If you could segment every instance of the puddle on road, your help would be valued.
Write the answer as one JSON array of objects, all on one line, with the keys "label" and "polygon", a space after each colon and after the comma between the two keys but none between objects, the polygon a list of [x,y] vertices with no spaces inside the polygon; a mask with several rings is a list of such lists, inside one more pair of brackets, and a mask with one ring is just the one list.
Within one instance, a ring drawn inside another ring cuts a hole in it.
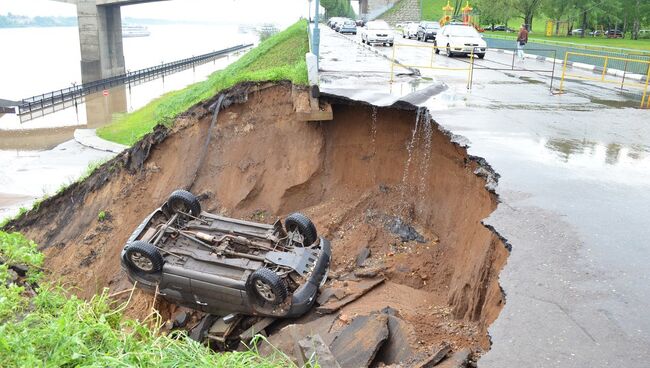
[{"label": "puddle on road", "polygon": [[629,99],[623,100],[615,100],[601,99],[594,97],[590,98],[591,103],[602,105],[613,108],[637,108],[640,106],[640,102]]}]

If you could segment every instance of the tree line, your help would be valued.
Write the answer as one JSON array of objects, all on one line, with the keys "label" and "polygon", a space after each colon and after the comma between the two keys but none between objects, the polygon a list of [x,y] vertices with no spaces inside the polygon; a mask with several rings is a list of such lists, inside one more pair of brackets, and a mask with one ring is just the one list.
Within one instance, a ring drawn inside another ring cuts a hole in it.
[{"label": "tree line", "polygon": [[597,26],[603,26],[605,30],[610,29],[620,30],[624,33],[630,33],[632,39],[638,39],[639,30],[650,23],[650,1],[646,0],[474,0],[474,6],[480,13],[481,23],[493,25],[498,24],[505,24],[513,18],[519,18],[532,30],[533,20],[537,17],[542,17],[557,21],[564,21],[568,23],[570,29],[582,29],[583,38],[588,29],[593,29]]}]

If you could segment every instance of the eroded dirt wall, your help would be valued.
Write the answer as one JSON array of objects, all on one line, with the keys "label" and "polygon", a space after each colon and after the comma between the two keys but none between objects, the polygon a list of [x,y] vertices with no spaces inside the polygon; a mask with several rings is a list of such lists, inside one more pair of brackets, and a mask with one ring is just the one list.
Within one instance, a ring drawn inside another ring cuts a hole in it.
[{"label": "eroded dirt wall", "polygon": [[[78,288],[79,295],[89,297],[106,286],[118,291],[131,287],[119,266],[119,254],[130,234],[146,215],[161,204],[174,189],[190,187],[201,199],[204,210],[267,222],[294,211],[304,212],[312,218],[321,234],[332,240],[335,273],[353,270],[355,256],[365,246],[371,250],[371,264],[388,277],[388,283],[376,292],[390,295],[402,308],[403,317],[414,323],[418,337],[429,342],[437,341],[439,320],[431,313],[431,306],[449,306],[455,317],[469,323],[458,343],[488,348],[487,326],[496,318],[504,301],[498,282],[498,273],[506,260],[507,252],[501,240],[480,222],[496,208],[496,196],[485,189],[485,179],[474,172],[491,173],[468,157],[464,149],[454,144],[424,112],[414,109],[378,108],[334,99],[334,122],[305,122],[295,119],[291,94],[301,93],[284,84],[249,94],[247,103],[232,105],[221,111],[202,165],[193,181],[211,118],[203,107],[198,107],[178,121],[173,133],[160,129],[140,142],[136,148],[106,164],[88,180],[45,202],[41,208],[9,226],[26,234],[45,249],[47,270]],[[409,225],[423,239],[404,242],[390,230],[397,225]],[[148,295],[137,294],[131,310],[135,316],[145,317]],[[381,309],[387,305],[369,303],[351,308]],[[108,212],[108,218],[101,222],[98,216],[99,211]]]}]

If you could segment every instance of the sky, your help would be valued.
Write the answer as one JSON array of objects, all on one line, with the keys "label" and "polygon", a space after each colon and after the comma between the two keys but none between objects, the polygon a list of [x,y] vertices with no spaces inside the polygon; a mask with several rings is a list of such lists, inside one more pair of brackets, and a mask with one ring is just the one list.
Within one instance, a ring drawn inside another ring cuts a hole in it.
[{"label": "sky", "polygon": [[[146,18],[190,21],[236,23],[272,23],[286,26],[296,21],[300,16],[307,17],[308,9],[308,0],[170,0],[150,3],[126,6],[122,7],[122,17]],[[6,15],[7,11],[17,15],[36,16],[76,16],[76,6],[51,0],[0,0],[0,15]]]}]

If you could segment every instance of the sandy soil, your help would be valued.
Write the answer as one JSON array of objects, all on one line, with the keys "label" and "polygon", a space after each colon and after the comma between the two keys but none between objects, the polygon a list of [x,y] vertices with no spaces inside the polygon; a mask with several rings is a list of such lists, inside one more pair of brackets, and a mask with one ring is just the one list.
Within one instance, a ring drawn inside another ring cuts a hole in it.
[{"label": "sandy soil", "polygon": [[[178,120],[173,132],[160,128],[124,154],[109,162],[86,181],[43,203],[38,211],[8,225],[40,243],[47,255],[46,267],[53,275],[78,288],[78,294],[88,298],[106,286],[117,292],[131,287],[119,265],[119,254],[131,232],[148,213],[160,205],[175,188],[189,188],[201,198],[203,209],[236,217],[268,222],[297,210],[311,217],[321,234],[332,240],[334,275],[354,271],[356,254],[366,246],[372,251],[367,266],[377,268],[388,278],[386,283],[341,311],[347,317],[390,306],[413,325],[413,340],[425,348],[443,341],[478,351],[489,349],[488,326],[497,316],[505,301],[498,284],[498,275],[509,253],[499,237],[480,223],[495,209],[498,198],[484,187],[491,169],[468,155],[423,112],[414,109],[380,108],[332,99],[335,120],[309,124],[295,119],[292,94],[304,93],[284,84],[249,94],[246,102],[233,104],[221,111],[202,166],[196,171],[211,118],[205,106],[199,106]],[[403,242],[388,230],[388,224],[397,217],[411,224],[426,240]],[[148,314],[152,296],[137,292],[128,313],[141,319]],[[98,220],[100,210],[110,214],[103,222]]]}]

